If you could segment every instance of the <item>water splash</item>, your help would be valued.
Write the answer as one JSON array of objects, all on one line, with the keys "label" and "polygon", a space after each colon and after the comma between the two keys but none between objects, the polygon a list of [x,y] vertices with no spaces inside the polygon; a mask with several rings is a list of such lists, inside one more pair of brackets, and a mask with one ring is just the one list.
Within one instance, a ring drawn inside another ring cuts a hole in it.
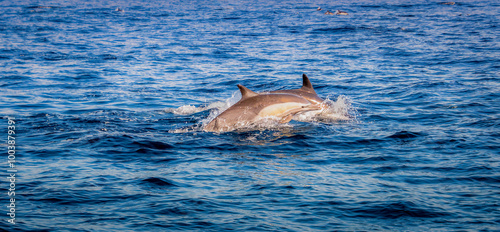
[{"label": "water splash", "polygon": [[357,114],[355,109],[352,105],[351,100],[346,96],[340,95],[335,102],[327,97],[321,104],[322,110],[305,112],[300,114],[295,115],[293,119],[297,121],[306,122],[314,122],[323,123],[327,124],[334,123],[341,121],[346,121],[355,120]]}]

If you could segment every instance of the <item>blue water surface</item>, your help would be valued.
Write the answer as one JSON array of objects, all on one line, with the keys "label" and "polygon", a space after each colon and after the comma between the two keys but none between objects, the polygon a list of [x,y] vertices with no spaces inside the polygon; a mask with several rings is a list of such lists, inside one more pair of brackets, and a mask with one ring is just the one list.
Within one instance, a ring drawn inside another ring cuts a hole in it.
[{"label": "blue water surface", "polygon": [[[450,5],[440,1],[184,1],[32,1],[0,1],[0,95],[1,137],[7,140],[7,117],[15,117],[17,150],[16,225],[8,223],[7,171],[2,172],[0,231],[416,231],[500,231],[500,78],[499,25],[500,5],[498,1],[461,1]],[[237,84],[242,84],[257,92],[300,87],[302,72],[309,76],[319,96],[330,100],[339,114],[327,120],[294,121],[276,128],[218,133],[205,132],[200,128],[238,95]],[[344,10],[349,15],[326,15],[327,11]],[[7,154],[0,161],[7,170]],[[2,150],[7,152],[7,141],[3,140]]]}]

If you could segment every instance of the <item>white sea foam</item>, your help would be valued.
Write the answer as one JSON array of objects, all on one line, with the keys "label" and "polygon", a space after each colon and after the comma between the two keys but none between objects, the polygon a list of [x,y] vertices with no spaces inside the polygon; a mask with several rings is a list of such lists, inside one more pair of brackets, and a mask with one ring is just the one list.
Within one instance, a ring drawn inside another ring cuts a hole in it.
[{"label": "white sea foam", "polygon": [[[239,91],[235,91],[232,96],[224,101],[219,101],[211,103],[208,105],[200,106],[198,107],[190,105],[184,105],[177,108],[168,108],[164,110],[167,113],[171,113],[179,115],[188,115],[193,114],[207,110],[214,109],[215,109],[220,112],[222,112],[234,104],[241,98],[241,93],[240,95]],[[216,117],[219,114],[216,114],[212,119]]]},{"label": "white sea foam", "polygon": [[328,97],[322,104],[322,110],[312,111],[306,112],[299,114],[295,115],[293,119],[297,121],[306,122],[334,123],[335,122],[352,120],[356,118],[355,110],[350,101],[346,96],[340,95],[336,101],[330,100]]},{"label": "white sea foam", "polygon": [[179,115],[189,115],[193,114],[207,110],[214,109],[218,109],[226,107],[226,102],[222,102],[218,101],[220,102],[215,102],[205,106],[201,106],[197,107],[192,105],[184,105],[177,108],[168,108],[164,110],[167,113],[171,113]]}]

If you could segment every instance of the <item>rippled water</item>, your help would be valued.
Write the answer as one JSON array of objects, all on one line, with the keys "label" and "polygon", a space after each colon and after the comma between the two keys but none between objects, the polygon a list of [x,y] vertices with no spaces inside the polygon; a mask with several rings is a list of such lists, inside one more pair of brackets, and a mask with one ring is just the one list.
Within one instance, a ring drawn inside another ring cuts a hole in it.
[{"label": "rippled water", "polygon": [[[324,1],[304,3],[297,1],[180,1],[154,2],[133,0],[84,2],[60,1],[0,1],[0,100],[3,133],[6,138],[7,116],[15,117],[17,146],[16,226],[7,222],[7,191],[2,191],[3,210],[0,229],[8,231],[212,231],[492,231],[500,230],[500,136],[499,25],[500,5],[495,1],[463,1],[452,5],[437,1]],[[281,126],[258,130],[211,133],[201,131],[201,127],[240,97],[236,84],[242,84],[257,92],[300,87],[302,72],[309,76],[318,94],[331,102],[332,111],[325,120],[303,117]],[[338,9],[345,11],[350,15],[324,15]]]}]

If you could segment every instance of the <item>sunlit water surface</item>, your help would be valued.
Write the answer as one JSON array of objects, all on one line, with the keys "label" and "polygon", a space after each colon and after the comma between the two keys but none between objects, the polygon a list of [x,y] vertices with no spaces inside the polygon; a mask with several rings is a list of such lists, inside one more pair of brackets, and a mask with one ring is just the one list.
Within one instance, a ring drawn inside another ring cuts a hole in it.
[{"label": "sunlit water surface", "polygon": [[[155,2],[134,0],[81,2],[63,1],[0,1],[0,111],[3,118],[2,134],[6,137],[7,116],[16,118],[18,180],[16,194],[16,226],[7,223],[7,208],[3,206],[0,228],[7,231],[338,231],[498,231],[500,223],[500,157],[499,4],[495,1],[463,1],[453,5],[435,1],[319,1],[304,3],[300,1],[179,1]],[[238,83],[258,92],[300,88],[302,72],[309,76],[319,96],[327,100],[331,110],[319,116],[299,115],[289,123],[251,130],[216,133],[203,132],[202,126],[239,99]],[[349,15],[324,15],[338,9],[346,11]],[[4,190],[1,205],[8,205],[8,198]]]}]

